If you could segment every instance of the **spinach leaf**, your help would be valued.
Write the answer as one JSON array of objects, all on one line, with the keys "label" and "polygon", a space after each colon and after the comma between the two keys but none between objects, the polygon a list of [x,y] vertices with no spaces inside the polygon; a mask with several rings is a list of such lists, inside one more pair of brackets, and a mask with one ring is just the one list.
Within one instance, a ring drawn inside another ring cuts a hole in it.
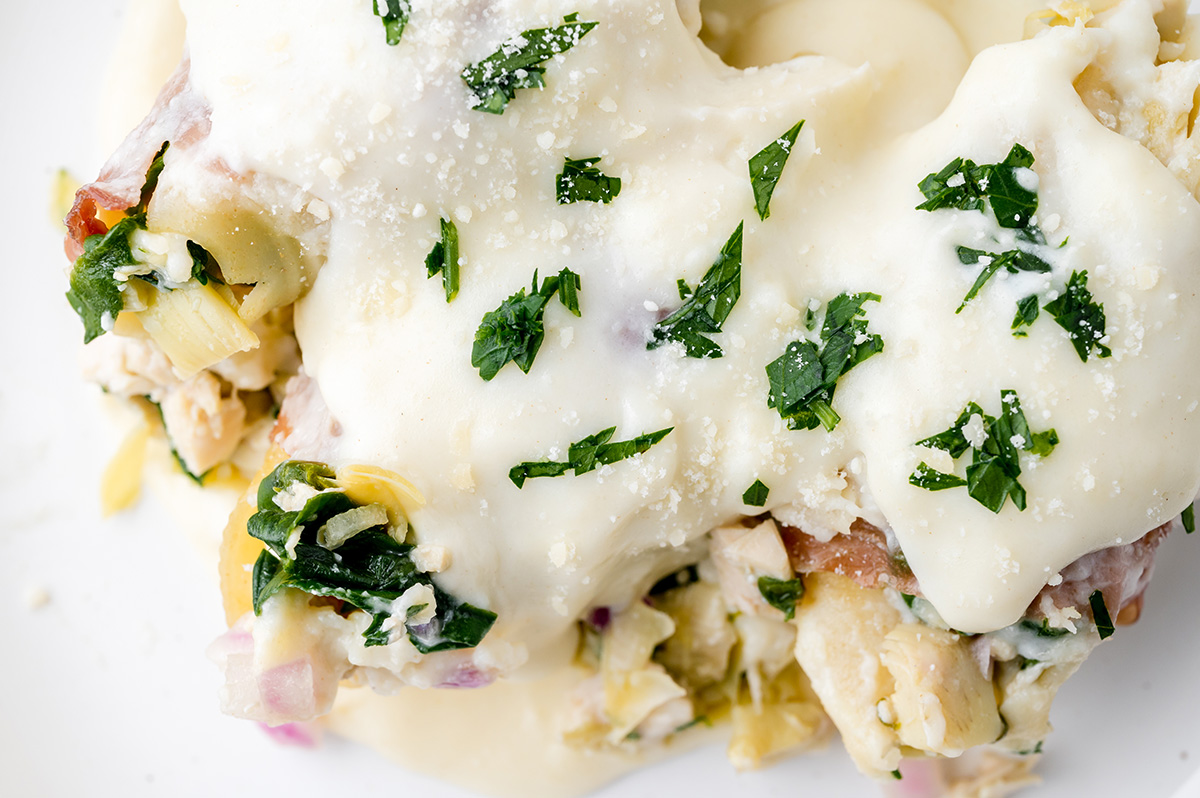
[{"label": "spinach leaf", "polygon": [[1195,530],[1195,503],[1189,505],[1181,512],[1181,522],[1186,534],[1192,534]]},{"label": "spinach leaf", "polygon": [[440,238],[426,257],[427,278],[431,278],[441,273],[447,303],[451,302],[456,296],[459,290],[459,240],[457,228],[453,221],[444,218],[440,220]]},{"label": "spinach leaf", "polygon": [[769,493],[769,488],[761,480],[756,479],[752,485],[743,493],[743,503],[749,506],[763,507],[767,500]]},{"label": "spinach leaf", "polygon": [[683,345],[686,356],[696,358],[718,358],[724,356],[721,348],[706,335],[722,332],[722,326],[740,297],[742,264],[743,222],[736,229],[722,248],[716,261],[705,274],[697,288],[693,290],[682,280],[678,281],[680,295],[683,300],[681,307],[656,324],[646,349],[655,349],[669,342],[677,342]]},{"label": "spinach leaf", "polygon": [[1082,362],[1086,362],[1094,349],[1098,358],[1111,357],[1111,349],[1100,342],[1106,336],[1106,319],[1102,304],[1096,303],[1087,287],[1087,271],[1077,272],[1073,271],[1063,294],[1043,307],[1068,334],[1069,338]]},{"label": "spinach leaf", "polygon": [[769,203],[785,165],[796,142],[798,135],[804,124],[803,119],[778,138],[770,143],[749,160],[749,170],[756,208],[761,221],[769,217]]},{"label": "spinach leaf", "polygon": [[484,59],[463,69],[460,75],[474,97],[473,109],[488,113],[502,114],[519,89],[542,88],[544,84],[545,62],[554,56],[568,51],[597,26],[598,22],[580,22],[574,14],[564,18],[564,25],[528,30],[505,41],[495,52]]},{"label": "spinach leaf", "polygon": [[[252,577],[252,597],[255,614],[260,614],[266,600],[280,590],[291,587],[315,596],[334,598],[373,617],[363,636],[366,646],[388,645],[393,633],[385,628],[394,611],[394,602],[413,586],[423,584],[433,589],[436,605],[433,619],[421,625],[408,623],[409,617],[396,620],[404,623],[409,639],[421,653],[473,647],[481,641],[496,619],[495,613],[469,605],[437,587],[428,574],[418,571],[411,559],[412,545],[396,541],[383,525],[365,530],[339,543],[336,553],[319,544],[318,530],[336,516],[358,506],[337,488],[333,470],[320,463],[287,460],[258,486],[258,510],[248,521],[248,533],[267,544],[254,566]],[[322,491],[308,499],[300,511],[284,512],[274,502],[275,495],[298,482]],[[421,609],[409,607],[409,616]]]},{"label": "spinach leaf", "polygon": [[408,22],[411,11],[409,0],[382,0],[383,9],[381,11],[381,0],[373,0],[373,13],[377,16],[381,17],[385,32],[386,42],[390,47],[399,44],[404,30]]},{"label": "spinach leaf", "polygon": [[576,476],[592,471],[599,466],[612,464],[645,452],[666,437],[674,428],[669,428],[641,435],[628,441],[610,442],[617,428],[611,427],[569,445],[567,462],[548,461],[524,462],[510,469],[509,478],[520,490],[527,479],[561,476],[572,470]]},{"label": "spinach leaf", "polygon": [[118,268],[135,264],[129,239],[133,232],[142,228],[137,217],[127,217],[114,225],[107,233],[90,236],[84,241],[84,250],[74,263],[70,276],[70,288],[65,297],[83,321],[85,331],[84,342],[88,343],[106,332],[123,308],[122,292],[114,275]]},{"label": "spinach leaf", "polygon": [[835,428],[840,418],[831,405],[837,381],[849,370],[883,350],[883,339],[878,335],[869,333],[863,305],[868,301],[880,301],[881,296],[871,293],[844,293],[828,302],[820,335],[821,346],[807,339],[790,342],[782,355],[766,367],[769,386],[768,407],[777,409],[791,430],[814,429],[819,423],[829,432]]},{"label": "spinach leaf", "polygon": [[594,165],[600,161],[599,156],[581,159],[565,159],[563,170],[557,177],[556,182],[557,204],[564,205],[583,201],[609,204],[621,191],[621,178],[606,176]]},{"label": "spinach leaf", "polygon": [[126,216],[105,233],[89,236],[83,243],[83,252],[74,262],[70,276],[70,289],[66,294],[67,301],[83,321],[85,332],[84,343],[88,343],[106,332],[123,308],[123,296],[114,272],[119,268],[137,264],[130,241],[133,232],[146,229],[146,213],[165,163],[165,154],[170,145],[165,141],[149,166],[141,192],[138,204],[126,210]]},{"label": "spinach leaf", "polygon": [[495,310],[485,314],[475,336],[471,362],[485,381],[489,381],[509,362],[515,363],[523,372],[528,373],[544,339],[544,316],[546,305],[557,292],[562,303],[573,315],[580,316],[578,292],[581,287],[580,276],[569,269],[563,269],[558,275],[546,278],[539,289],[537,284],[538,276],[535,270],[529,295],[523,288],[507,299]]},{"label": "spinach leaf", "polygon": [[785,613],[785,620],[790,620],[794,617],[796,604],[803,597],[804,589],[802,580],[798,577],[788,580],[783,580],[768,576],[760,576],[757,582],[758,587],[761,594],[768,604]]}]

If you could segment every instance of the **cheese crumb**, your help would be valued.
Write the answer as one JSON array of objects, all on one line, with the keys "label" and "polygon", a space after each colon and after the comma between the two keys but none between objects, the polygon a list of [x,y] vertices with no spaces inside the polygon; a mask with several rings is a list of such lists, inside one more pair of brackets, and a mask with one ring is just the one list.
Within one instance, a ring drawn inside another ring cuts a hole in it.
[{"label": "cheese crumb", "polygon": [[308,213],[320,221],[324,222],[329,220],[331,215],[328,204],[319,199],[313,199],[308,203],[307,208]]},{"label": "cheese crumb", "polygon": [[392,108],[384,103],[376,102],[369,111],[368,116],[368,120],[370,124],[375,125],[380,123],[387,119],[392,114]]},{"label": "cheese crumb", "polygon": [[26,608],[31,611],[40,609],[48,605],[51,599],[50,593],[44,587],[31,587],[25,591],[24,598],[24,603]]},{"label": "cheese crumb", "polygon": [[341,178],[345,172],[345,168],[343,163],[337,159],[332,157],[327,157],[319,164],[319,168],[326,176],[335,181]]},{"label": "cheese crumb", "polygon": [[417,544],[410,553],[411,560],[418,570],[425,573],[439,573],[449,568],[451,564],[451,552],[446,547],[428,544]]}]

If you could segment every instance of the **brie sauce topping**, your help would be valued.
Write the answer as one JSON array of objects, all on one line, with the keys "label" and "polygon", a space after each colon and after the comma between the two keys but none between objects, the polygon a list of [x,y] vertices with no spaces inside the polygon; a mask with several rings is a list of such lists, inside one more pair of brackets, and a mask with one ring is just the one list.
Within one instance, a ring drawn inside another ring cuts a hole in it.
[{"label": "brie sauce topping", "polygon": [[[410,478],[428,501],[410,518],[419,540],[454,556],[437,581],[456,596],[499,613],[492,635],[527,647],[534,664],[568,660],[577,619],[588,607],[629,604],[662,574],[697,558],[704,533],[748,512],[741,495],[758,478],[771,488],[766,508],[780,520],[827,539],[859,517],[892,529],[927,598],[951,627],[977,633],[1014,623],[1049,577],[1088,551],[1133,540],[1181,512],[1200,486],[1200,379],[1194,366],[1200,213],[1195,199],[1148,150],[1104,127],[1083,104],[1072,81],[1102,53],[1134,85],[1154,63],[1108,51],[1116,34],[1103,28],[1054,27],[1032,40],[989,48],[985,14],[972,23],[915,0],[780,3],[732,47],[729,67],[699,42],[697,3],[668,0],[503,0],[450,3],[416,0],[400,45],[388,47],[369,0],[293,0],[287,7],[227,0],[185,0],[194,84],[212,105],[211,150],[236,170],[289,180],[320,199],[305,211],[331,221],[328,260],[295,315],[305,365],[339,423],[338,461],[376,464]],[[1038,220],[1050,240],[1052,273],[998,274],[961,313],[954,313],[978,273],[957,261],[957,244],[986,249],[1001,233],[990,213],[919,210],[918,181],[958,157],[998,163],[1016,142],[1033,151],[1040,201]],[[1050,456],[1021,463],[1029,507],[991,513],[961,490],[929,492],[908,484],[915,467],[939,454],[914,444],[947,428],[971,400],[996,415],[1001,389],[1015,389],[1034,430],[1056,428],[1061,442]],[[881,294],[865,311],[885,350],[841,379],[833,405],[843,420],[834,431],[791,431],[768,404],[765,366],[805,332],[805,310],[844,291]],[[479,320],[511,294],[565,267],[581,274],[580,319],[552,301],[545,314],[546,338],[528,375],[511,363],[486,383],[470,363]],[[600,25],[571,50],[546,63],[546,88],[520,90],[502,116],[476,112],[459,72],[523,30],[556,24],[572,11]],[[745,227],[741,297],[719,334],[722,359],[687,359],[678,346],[646,350],[654,322],[679,305],[676,280],[695,286],[741,222]],[[1045,314],[1024,339],[1010,334],[1017,299],[1062,289],[1072,271],[1087,270],[1094,299],[1104,305],[1111,358],[1080,361],[1064,330]],[[588,473],[512,484],[507,471],[522,461],[565,460],[568,444],[614,425],[618,441],[672,426],[671,434],[644,454]],[[555,180],[566,158],[594,157],[623,187],[612,204],[555,204]],[[747,160],[802,118],[806,121],[763,222],[755,214]],[[439,217],[455,221],[461,239],[461,291],[451,304],[423,261],[438,239]],[[1116,31],[1152,27],[1153,1],[1131,0],[1110,22]],[[812,18],[839,23],[827,43],[800,21]],[[1014,39],[1031,4],[1016,3],[1005,21]]]}]

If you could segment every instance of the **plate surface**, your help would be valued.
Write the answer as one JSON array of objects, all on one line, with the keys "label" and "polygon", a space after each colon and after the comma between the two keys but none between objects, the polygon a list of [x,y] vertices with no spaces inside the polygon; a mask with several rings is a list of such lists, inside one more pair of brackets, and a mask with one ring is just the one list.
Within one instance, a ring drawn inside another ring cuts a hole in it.
[{"label": "plate surface", "polygon": [[[221,716],[217,710],[218,671],[204,657],[204,647],[224,629],[211,561],[171,521],[171,510],[149,496],[133,513],[101,521],[97,499],[100,471],[119,443],[94,388],[81,382],[75,362],[82,330],[62,296],[66,288],[60,229],[52,223],[49,198],[52,178],[60,166],[91,179],[104,159],[95,137],[100,81],[120,22],[122,0],[61,0],[51,3],[9,3],[0,37],[0,141],[8,189],[0,198],[6,228],[3,247],[4,299],[0,319],[0,618],[5,653],[1,660],[0,795],[182,796],[243,795],[329,796],[347,788],[373,793],[385,788],[433,798],[459,798],[464,792],[399,770],[373,753],[329,737],[318,751],[282,748],[253,725]],[[1056,726],[1039,769],[1046,784],[1021,793],[1028,798],[1079,796],[1172,796],[1200,765],[1200,635],[1198,629],[1200,537],[1179,534],[1165,542],[1141,622],[1117,632],[1064,688],[1052,716]],[[601,793],[606,798],[686,793],[691,798],[724,796],[879,795],[835,748],[752,774],[735,775],[719,747],[706,748],[626,778]]]}]

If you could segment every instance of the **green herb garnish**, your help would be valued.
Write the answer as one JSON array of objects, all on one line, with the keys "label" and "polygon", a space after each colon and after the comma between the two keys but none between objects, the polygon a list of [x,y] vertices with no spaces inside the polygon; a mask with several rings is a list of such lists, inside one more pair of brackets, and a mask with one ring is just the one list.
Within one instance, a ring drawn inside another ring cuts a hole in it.
[{"label": "green herb garnish", "polygon": [[[999,513],[1006,500],[1010,498],[1020,511],[1026,508],[1026,492],[1017,479],[1021,473],[1019,451],[1026,451],[1040,457],[1047,457],[1060,441],[1054,429],[1032,434],[1015,391],[1003,390],[1001,394],[1001,412],[999,417],[988,416],[975,402],[967,405],[953,425],[945,431],[920,441],[916,445],[943,450],[956,460],[970,448],[973,452],[972,461],[966,468],[966,479],[938,471],[922,462],[909,478],[910,484],[931,491],[967,486],[969,496],[995,513]],[[979,417],[981,429],[975,432],[983,438],[979,443],[969,442],[964,430],[974,417]]]},{"label": "green herb garnish", "polygon": [[440,220],[440,238],[426,258],[427,277],[431,278],[441,273],[447,303],[451,302],[456,296],[459,290],[459,241],[457,228],[453,221],[444,218]]},{"label": "green herb garnish", "polygon": [[1102,591],[1098,589],[1092,592],[1089,598],[1089,602],[1098,634],[1101,640],[1108,638],[1114,633],[1115,629],[1106,605]]},{"label": "green herb garnish", "polygon": [[1026,629],[1035,633],[1040,637],[1048,638],[1052,639],[1064,636],[1070,633],[1066,628],[1050,627],[1048,618],[1043,618],[1040,624],[1028,619],[1021,621],[1021,626]]},{"label": "green herb garnish", "polygon": [[1186,534],[1192,534],[1195,530],[1195,503],[1189,505],[1181,512],[1181,522]]},{"label": "green herb garnish", "polygon": [[[393,635],[383,627],[393,616],[393,603],[415,584],[430,585],[436,601],[435,615],[427,624],[411,625],[399,618],[396,626],[404,625],[410,641],[421,653],[474,647],[482,640],[496,619],[496,614],[460,601],[436,586],[428,574],[418,571],[410,556],[413,546],[396,541],[383,525],[359,532],[332,551],[318,543],[318,530],[332,518],[357,506],[342,492],[332,488],[333,472],[322,464],[289,461],[282,464],[259,486],[257,512],[249,520],[247,532],[267,545],[255,564],[252,576],[254,613],[260,614],[266,600],[283,588],[295,588],[315,596],[333,597],[374,616],[363,635],[366,647],[388,645]],[[301,510],[285,512],[274,503],[274,494],[299,482],[321,491],[307,500]],[[412,607],[409,616],[422,608]]]},{"label": "green herb garnish", "polygon": [[769,204],[779,179],[797,139],[798,135],[804,124],[804,119],[803,119],[752,157],[749,162],[749,170],[756,208],[761,221],[769,217]]},{"label": "green herb garnish", "polygon": [[669,342],[677,342],[683,345],[686,356],[696,358],[718,358],[724,356],[721,347],[707,336],[722,331],[722,326],[740,297],[741,287],[743,224],[741,222],[722,248],[716,261],[708,270],[697,287],[692,290],[682,278],[677,285],[683,303],[681,307],[656,324],[647,345],[647,349],[655,349]]},{"label": "green herb garnish", "polygon": [[783,580],[768,576],[760,576],[757,582],[758,587],[761,594],[768,604],[785,613],[785,620],[790,620],[794,617],[796,604],[803,595],[804,591],[803,583],[800,577],[787,580]]},{"label": "green herb garnish", "polygon": [[1081,360],[1086,363],[1094,348],[1098,358],[1111,357],[1111,349],[1099,342],[1106,336],[1106,319],[1102,304],[1096,303],[1087,287],[1087,271],[1077,272],[1073,271],[1063,294],[1043,307],[1068,334],[1071,342]]},{"label": "green herb garnish", "polygon": [[546,305],[557,292],[561,302],[573,315],[580,316],[578,293],[581,286],[580,276],[565,267],[558,275],[546,278],[538,289],[536,270],[528,296],[523,288],[507,299],[496,310],[486,313],[475,335],[471,362],[485,381],[490,381],[508,362],[514,362],[523,372],[528,373],[544,339],[544,316]]},{"label": "green herb garnish", "polygon": [[1051,271],[1051,266],[1038,256],[1020,249],[1012,249],[999,254],[970,248],[961,245],[957,249],[958,260],[965,265],[976,265],[983,264],[983,269],[955,312],[960,313],[969,301],[974,298],[991,277],[1002,268],[1014,274],[1021,271],[1043,273]]},{"label": "green herb garnish", "polygon": [[871,293],[843,293],[828,303],[820,335],[821,346],[807,339],[791,342],[781,356],[766,367],[770,388],[767,407],[776,408],[792,430],[813,429],[819,424],[830,432],[841,419],[831,406],[837,381],[848,371],[884,349],[881,336],[869,333],[863,305],[868,301],[880,301],[881,296]]},{"label": "green herb garnish", "polygon": [[473,109],[494,114],[502,114],[518,89],[541,88],[545,85],[543,63],[552,57],[570,50],[599,23],[580,22],[574,14],[566,17],[562,26],[528,30],[507,40],[490,56],[463,69],[460,75],[474,96]]},{"label": "green herb garnish", "polygon": [[381,7],[381,0],[373,0],[373,10],[375,15],[381,17],[385,31],[387,45],[394,46],[399,44],[404,30],[408,22],[411,11],[409,0],[382,0],[382,11]]},{"label": "green herb garnish", "polygon": [[618,195],[621,189],[621,178],[606,176],[594,165],[600,161],[599,156],[581,159],[565,159],[562,173],[558,175],[556,181],[557,203],[563,205],[584,201],[608,204]]},{"label": "green herb garnish", "polygon": [[982,210],[988,203],[1001,227],[1012,229],[1026,228],[1038,207],[1037,191],[1022,184],[1023,170],[1029,170],[1035,161],[1031,152],[1018,143],[1013,145],[1007,157],[1001,163],[978,165],[969,159],[956,158],[939,172],[929,175],[919,183],[919,188],[927,200],[916,207],[920,210],[932,211],[949,208],[964,210]]},{"label": "green herb garnish", "polygon": [[568,460],[564,462],[548,461],[524,462],[510,469],[509,478],[518,488],[522,488],[526,480],[531,478],[554,477],[565,475],[570,470],[577,476],[591,471],[599,466],[612,464],[645,452],[666,437],[674,428],[669,428],[642,435],[628,441],[610,442],[617,428],[611,427],[569,445]]},{"label": "green herb garnish", "polygon": [[1039,300],[1037,295],[1030,295],[1018,301],[1017,306],[1017,311],[1011,326],[1013,337],[1026,337],[1027,333],[1023,328],[1033,325],[1039,316],[1040,312]]},{"label": "green herb garnish", "polygon": [[769,489],[761,480],[757,479],[743,494],[743,503],[749,506],[763,507],[768,499]]}]

